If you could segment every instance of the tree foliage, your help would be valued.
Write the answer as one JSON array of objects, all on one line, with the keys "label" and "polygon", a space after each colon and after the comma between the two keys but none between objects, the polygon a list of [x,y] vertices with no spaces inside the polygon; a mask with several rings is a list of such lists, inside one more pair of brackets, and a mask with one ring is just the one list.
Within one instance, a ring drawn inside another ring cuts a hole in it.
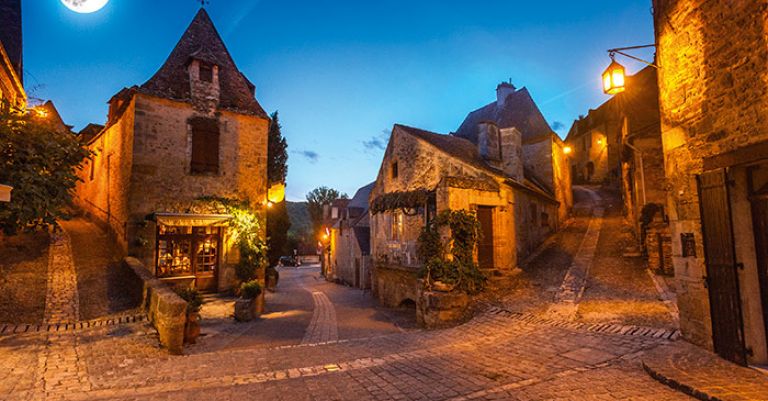
[{"label": "tree foliage", "polygon": [[79,179],[76,173],[82,161],[91,155],[70,132],[57,130],[51,123],[30,114],[22,114],[0,103],[0,183],[14,187],[11,203],[0,203],[0,223],[4,232],[11,235],[23,230],[41,229],[56,225],[56,220],[65,217],[64,208],[72,203],[72,191]]},{"label": "tree foliage", "polygon": [[[287,209],[287,202],[283,201],[272,206],[268,211],[267,217],[268,257],[269,266],[274,266],[278,263],[280,256],[288,254],[288,234],[291,224]],[[288,159],[286,139],[282,135],[277,111],[272,114],[268,137],[268,179],[269,185],[281,184],[285,185],[288,167],[287,163]]]},{"label": "tree foliage", "polygon": [[321,186],[310,191],[306,196],[308,204],[308,208],[313,227],[313,232],[318,233],[322,227],[323,219],[323,205],[329,204],[338,199],[346,199],[348,198],[347,194],[341,193],[338,190],[329,188],[325,186]]},{"label": "tree foliage", "polygon": [[278,113],[276,110],[271,116],[271,120],[268,135],[268,164],[267,168],[268,178],[268,183],[270,186],[274,184],[285,184],[287,175],[288,168],[287,163],[288,159],[287,146],[287,140],[282,136]]}]

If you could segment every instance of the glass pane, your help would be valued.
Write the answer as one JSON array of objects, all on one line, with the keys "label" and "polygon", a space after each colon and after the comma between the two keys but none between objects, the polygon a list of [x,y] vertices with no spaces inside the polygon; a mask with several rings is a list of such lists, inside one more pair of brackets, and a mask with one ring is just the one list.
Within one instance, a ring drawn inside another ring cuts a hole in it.
[{"label": "glass pane", "polygon": [[213,274],[217,266],[218,242],[215,238],[207,237],[197,243],[196,257],[197,257],[196,263],[197,273],[200,274]]},{"label": "glass pane", "polygon": [[160,239],[158,242],[158,256],[157,277],[171,277],[192,275],[191,258],[191,240],[186,240]]}]

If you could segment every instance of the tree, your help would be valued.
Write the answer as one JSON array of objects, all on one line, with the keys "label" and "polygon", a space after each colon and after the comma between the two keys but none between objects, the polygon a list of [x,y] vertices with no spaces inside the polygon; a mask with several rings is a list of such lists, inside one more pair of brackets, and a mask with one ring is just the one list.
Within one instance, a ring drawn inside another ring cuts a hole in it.
[{"label": "tree", "polygon": [[313,227],[313,231],[316,235],[322,227],[323,219],[323,205],[329,204],[338,199],[347,199],[348,196],[334,189],[323,186],[321,186],[309,192],[306,196],[308,204],[308,208]]},{"label": "tree", "polygon": [[[278,263],[280,256],[288,254],[288,231],[291,225],[287,209],[287,203],[284,199],[281,203],[275,204],[268,210],[267,227],[267,237],[269,266],[274,266]],[[269,186],[280,184],[285,185],[287,174],[287,141],[282,135],[277,111],[271,115],[271,119],[268,136],[268,150],[267,173]]]},{"label": "tree", "polygon": [[6,105],[0,104],[0,182],[14,187],[11,203],[0,203],[0,224],[5,234],[12,235],[20,231],[46,228],[57,225],[56,220],[65,217],[64,208],[72,204],[72,191],[79,179],[76,173],[82,161],[91,155],[90,151],[82,147],[76,137],[67,131],[59,131],[50,123],[31,113],[22,114]]}]

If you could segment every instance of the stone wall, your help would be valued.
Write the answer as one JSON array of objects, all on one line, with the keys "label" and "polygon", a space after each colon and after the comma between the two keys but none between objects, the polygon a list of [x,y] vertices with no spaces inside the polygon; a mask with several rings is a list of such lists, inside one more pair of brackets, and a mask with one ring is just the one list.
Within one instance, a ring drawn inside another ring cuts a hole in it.
[{"label": "stone wall", "polygon": [[538,180],[544,182],[555,195],[555,199],[559,202],[558,216],[560,221],[568,220],[573,204],[571,166],[570,157],[564,153],[564,143],[553,135],[541,137],[523,144],[523,158],[526,168],[534,174]]},{"label": "stone wall", "polygon": [[166,284],[155,278],[153,274],[137,259],[129,257],[124,259],[123,264],[130,269],[143,284],[142,299],[142,306],[148,315],[148,319],[157,330],[160,342],[170,353],[179,355],[183,353],[184,335],[186,316],[187,303],[174,292]]},{"label": "stone wall", "polygon": [[[687,338],[697,344],[712,346],[709,300],[705,280],[706,273],[696,180],[696,175],[703,172],[705,158],[768,140],[768,35],[768,2],[752,1],[656,0],[654,4],[656,32],[658,46],[659,80],[662,133],[668,185],[667,207],[671,222],[673,258],[677,285],[682,331]],[[693,233],[695,241],[696,256],[683,257],[681,238],[683,233]],[[734,215],[748,215],[748,210],[735,210]],[[747,234],[742,240],[750,241]]]},{"label": "stone wall", "polygon": [[363,289],[370,288],[369,270],[370,260],[369,255],[363,256],[353,228],[347,227],[332,229],[332,240],[331,259],[335,276],[339,280],[344,284]]},{"label": "stone wall", "polygon": [[[123,251],[128,251],[128,238],[126,229],[129,215],[128,199],[131,188],[131,176],[133,169],[134,119],[135,101],[131,100],[122,117],[107,128],[101,134],[90,141],[86,146],[95,154],[92,158],[84,162],[82,169],[78,171],[78,175],[81,180],[75,188],[75,203],[84,211],[98,222],[108,227],[115,236]],[[140,186],[139,191],[144,190]]]},{"label": "stone wall", "polygon": [[420,284],[417,275],[416,269],[410,269],[393,265],[378,264],[374,265],[373,276],[373,290],[374,294],[382,305],[388,307],[399,307],[404,301],[409,300],[415,304],[418,300]]}]

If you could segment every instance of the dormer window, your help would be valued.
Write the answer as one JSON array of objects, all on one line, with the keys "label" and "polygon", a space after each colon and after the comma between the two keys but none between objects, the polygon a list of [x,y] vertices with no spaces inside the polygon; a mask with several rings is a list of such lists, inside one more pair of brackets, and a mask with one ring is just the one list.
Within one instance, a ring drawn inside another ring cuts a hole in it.
[{"label": "dormer window", "polygon": [[213,66],[209,64],[204,63],[200,63],[199,70],[199,79],[204,82],[212,83],[213,81]]}]

